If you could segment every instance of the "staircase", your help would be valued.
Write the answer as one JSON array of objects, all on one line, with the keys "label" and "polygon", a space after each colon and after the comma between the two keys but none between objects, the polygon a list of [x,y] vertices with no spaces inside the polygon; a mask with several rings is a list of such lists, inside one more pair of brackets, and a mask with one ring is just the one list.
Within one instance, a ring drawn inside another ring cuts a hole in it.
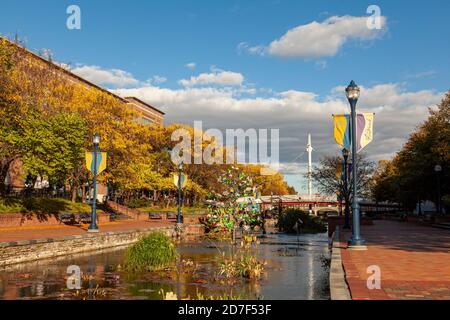
[{"label": "staircase", "polygon": [[115,215],[115,220],[136,220],[136,221],[145,219],[146,215],[138,210],[129,208],[127,206],[121,205],[113,201],[108,200],[105,205],[108,210],[112,211]]}]

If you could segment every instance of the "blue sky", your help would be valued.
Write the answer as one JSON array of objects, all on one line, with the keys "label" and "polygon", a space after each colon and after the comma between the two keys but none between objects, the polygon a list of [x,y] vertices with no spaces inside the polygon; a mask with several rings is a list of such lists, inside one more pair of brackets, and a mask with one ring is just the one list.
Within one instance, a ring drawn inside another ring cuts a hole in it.
[{"label": "blue sky", "polygon": [[[361,108],[379,113],[374,142],[366,151],[375,160],[388,157],[399,149],[411,130],[426,117],[426,108],[438,101],[450,84],[450,29],[448,25],[449,1],[291,1],[275,0],[235,1],[231,0],[161,1],[74,1],[46,0],[38,1],[2,0],[0,15],[0,34],[7,36],[19,35],[31,50],[49,49],[57,61],[68,63],[82,75],[99,84],[123,94],[133,93],[167,112],[169,121],[183,121],[204,120],[206,127],[232,128],[271,127],[280,128],[280,160],[286,164],[303,151],[308,131],[312,133],[316,149],[315,161],[322,155],[339,151],[329,134],[331,122],[324,122],[331,113],[342,110],[345,103],[339,89],[353,79],[366,89],[366,100],[361,98]],[[334,16],[350,24],[351,31],[343,24],[333,24],[327,30],[344,38],[343,43],[325,53],[320,50],[330,44],[326,38],[318,42],[319,52],[304,54],[322,35],[319,27]],[[385,20],[382,30],[374,36],[365,34],[357,18],[367,18],[366,8],[372,4],[378,5]],[[270,51],[271,44],[293,29],[302,26],[311,30],[290,39],[298,50],[288,59],[281,49]],[[73,3],[81,8],[81,30],[67,30],[66,25],[66,8]],[[299,188],[303,181],[298,172],[291,172],[290,181]],[[222,72],[229,72],[230,82],[216,81]],[[261,52],[251,53],[248,48],[263,48]],[[293,166],[304,171],[304,163],[300,162]],[[185,67],[189,63],[195,63],[195,68]],[[180,84],[183,79],[190,85]],[[201,106],[200,99],[208,102]],[[313,37],[307,41],[305,35]]]}]

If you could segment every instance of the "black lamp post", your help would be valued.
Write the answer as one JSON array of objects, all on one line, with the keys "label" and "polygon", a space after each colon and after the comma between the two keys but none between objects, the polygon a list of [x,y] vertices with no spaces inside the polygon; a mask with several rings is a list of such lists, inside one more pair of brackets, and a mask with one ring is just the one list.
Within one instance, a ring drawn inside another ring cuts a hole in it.
[{"label": "black lamp post", "polygon": [[438,164],[436,166],[435,164],[434,171],[436,172],[437,178],[437,213],[439,216],[442,212],[441,207],[441,184],[440,177],[442,170],[442,166]]},{"label": "black lamp post", "polygon": [[350,199],[348,191],[348,164],[349,150],[345,148],[342,150],[342,154],[344,159],[344,191],[345,199],[344,220],[344,224],[343,229],[347,229],[348,231],[351,227],[350,226],[350,216],[349,201]]},{"label": "black lamp post", "polygon": [[364,246],[365,242],[361,237],[360,232],[360,216],[358,199],[357,180],[358,182],[357,171],[357,164],[356,160],[357,148],[356,121],[357,114],[356,113],[356,106],[358,99],[360,95],[360,88],[356,85],[353,79],[346,89],[346,95],[351,107],[351,120],[352,162],[352,178],[353,186],[352,190],[353,194],[352,199],[352,218],[353,222],[352,237],[349,241],[349,245],[353,247]]},{"label": "black lamp post", "polygon": [[98,148],[100,141],[100,135],[99,133],[95,133],[93,137],[94,150],[93,159],[94,163],[93,170],[93,189],[94,187],[93,193],[92,206],[91,223],[88,229],[88,232],[99,232],[98,227],[96,222],[97,218],[96,213],[97,191],[97,175],[98,169],[97,165],[98,153]]}]

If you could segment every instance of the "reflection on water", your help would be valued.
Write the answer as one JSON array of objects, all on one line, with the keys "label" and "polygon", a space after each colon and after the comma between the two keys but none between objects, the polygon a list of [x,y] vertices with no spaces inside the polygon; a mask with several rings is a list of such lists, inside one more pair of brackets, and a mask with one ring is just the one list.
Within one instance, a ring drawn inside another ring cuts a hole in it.
[{"label": "reflection on water", "polygon": [[[95,254],[85,254],[12,266],[0,271],[0,299],[78,299],[82,298],[113,299],[162,299],[161,291],[177,293],[182,298],[195,298],[200,294],[205,297],[227,294],[238,295],[242,298],[251,299],[329,299],[328,272],[322,265],[320,258],[328,254],[328,243],[326,234],[306,235],[296,236],[281,234],[271,234],[261,240],[261,244],[254,249],[260,260],[267,262],[265,275],[259,282],[245,281],[229,284],[219,283],[214,276],[217,270],[217,258],[220,254],[234,249],[223,243],[199,242],[187,242],[179,245],[180,260],[177,264],[180,272],[173,271],[153,272],[131,275],[121,271],[125,249],[114,249]],[[78,265],[82,272],[82,287],[90,290],[76,296],[73,290],[66,289],[67,276],[66,271],[69,265]],[[196,263],[195,272],[189,272],[183,261],[191,260]],[[97,292],[98,287],[103,291]]]}]

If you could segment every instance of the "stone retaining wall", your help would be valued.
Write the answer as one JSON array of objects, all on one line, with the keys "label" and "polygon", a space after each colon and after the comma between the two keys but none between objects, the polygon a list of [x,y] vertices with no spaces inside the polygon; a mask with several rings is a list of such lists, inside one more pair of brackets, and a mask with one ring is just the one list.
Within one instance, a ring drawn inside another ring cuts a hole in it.
[{"label": "stone retaining wall", "polygon": [[50,238],[46,239],[28,240],[5,243],[0,243],[0,267],[31,261],[85,252],[101,250],[102,249],[129,245],[135,242],[142,236],[153,232],[160,231],[170,236],[173,234],[173,227],[162,227],[143,230],[134,230],[122,232],[110,232],[94,234],[88,233],[84,235],[76,235],[55,239]]},{"label": "stone retaining wall", "polygon": [[[0,214],[0,228],[10,228],[26,226],[26,227],[35,226],[51,226],[63,224],[58,218],[57,215],[51,214],[37,214],[35,213],[31,214],[27,214],[14,213],[10,214]],[[97,215],[97,223],[101,223],[110,221],[110,215],[106,213],[98,212]]]}]

